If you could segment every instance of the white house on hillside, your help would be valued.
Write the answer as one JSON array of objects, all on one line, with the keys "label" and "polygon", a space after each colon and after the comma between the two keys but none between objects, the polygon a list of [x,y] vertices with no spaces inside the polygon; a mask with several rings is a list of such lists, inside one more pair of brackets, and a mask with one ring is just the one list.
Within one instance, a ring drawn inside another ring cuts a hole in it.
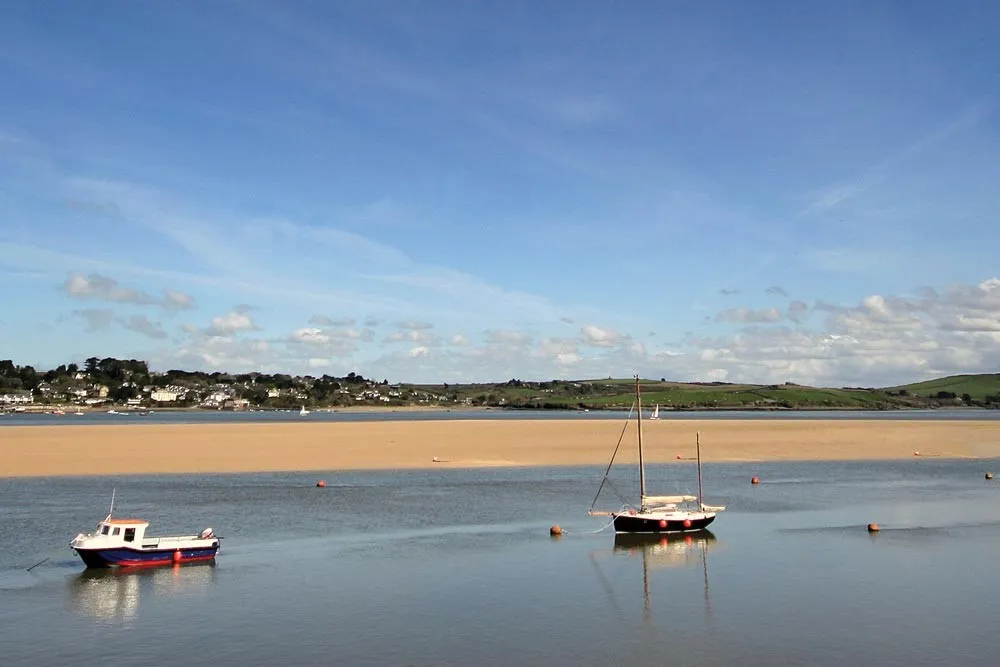
[{"label": "white house on hillside", "polygon": [[173,402],[184,396],[184,394],[174,391],[165,389],[161,389],[152,392],[150,395],[150,400],[157,402]]},{"label": "white house on hillside", "polygon": [[0,394],[0,404],[10,405],[25,404],[33,404],[33,396],[31,392],[17,391]]}]

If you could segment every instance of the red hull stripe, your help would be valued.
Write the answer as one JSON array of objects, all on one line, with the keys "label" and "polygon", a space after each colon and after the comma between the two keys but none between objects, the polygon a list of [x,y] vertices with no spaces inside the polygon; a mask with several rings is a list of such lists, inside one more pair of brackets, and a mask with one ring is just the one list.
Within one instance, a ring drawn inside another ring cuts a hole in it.
[{"label": "red hull stripe", "polygon": [[[143,560],[123,560],[111,563],[122,567],[136,567],[159,566],[167,564],[172,564],[175,562],[171,556],[166,558],[154,560],[147,559]],[[181,557],[176,563],[187,563],[211,560],[215,558],[215,554],[210,555],[193,557]]]}]

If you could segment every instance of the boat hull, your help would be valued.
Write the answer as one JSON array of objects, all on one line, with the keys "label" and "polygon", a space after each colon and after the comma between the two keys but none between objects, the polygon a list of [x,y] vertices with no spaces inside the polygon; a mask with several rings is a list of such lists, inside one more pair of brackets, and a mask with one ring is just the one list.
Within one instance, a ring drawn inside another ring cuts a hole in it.
[{"label": "boat hull", "polygon": [[675,517],[661,517],[654,515],[632,514],[623,513],[613,515],[613,525],[617,533],[648,533],[652,534],[661,533],[693,532],[703,530],[715,520],[716,514],[706,514],[691,518]]},{"label": "boat hull", "polygon": [[217,542],[215,546],[185,548],[177,549],[158,549],[142,550],[123,547],[99,549],[76,548],[74,549],[88,568],[133,567],[149,567],[210,561],[215,559],[219,547]]}]

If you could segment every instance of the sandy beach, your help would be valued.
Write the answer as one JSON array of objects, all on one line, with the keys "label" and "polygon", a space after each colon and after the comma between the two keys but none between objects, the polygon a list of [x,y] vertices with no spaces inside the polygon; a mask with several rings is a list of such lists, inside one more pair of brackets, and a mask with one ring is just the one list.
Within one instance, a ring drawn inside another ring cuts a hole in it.
[{"label": "sandy beach", "polygon": [[[514,420],[450,421],[444,420],[361,423],[168,425],[16,426],[0,428],[0,477],[156,473],[186,473],[362,469],[606,464],[624,424],[611,420],[566,421]],[[703,461],[833,460],[914,458],[914,451],[925,457],[1000,457],[1000,421],[708,420],[647,422],[643,435],[647,462],[683,462],[695,456],[695,431],[701,432]],[[634,432],[630,425],[618,461],[635,461]]]}]

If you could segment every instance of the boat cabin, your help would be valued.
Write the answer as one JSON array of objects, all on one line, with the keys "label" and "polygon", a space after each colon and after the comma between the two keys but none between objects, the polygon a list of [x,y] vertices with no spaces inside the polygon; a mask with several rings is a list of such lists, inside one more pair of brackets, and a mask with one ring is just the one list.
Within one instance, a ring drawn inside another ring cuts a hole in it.
[{"label": "boat cabin", "polygon": [[102,542],[107,542],[109,546],[116,544],[124,546],[131,545],[138,547],[142,543],[149,521],[133,518],[109,518],[99,522],[95,532],[91,537]]}]

